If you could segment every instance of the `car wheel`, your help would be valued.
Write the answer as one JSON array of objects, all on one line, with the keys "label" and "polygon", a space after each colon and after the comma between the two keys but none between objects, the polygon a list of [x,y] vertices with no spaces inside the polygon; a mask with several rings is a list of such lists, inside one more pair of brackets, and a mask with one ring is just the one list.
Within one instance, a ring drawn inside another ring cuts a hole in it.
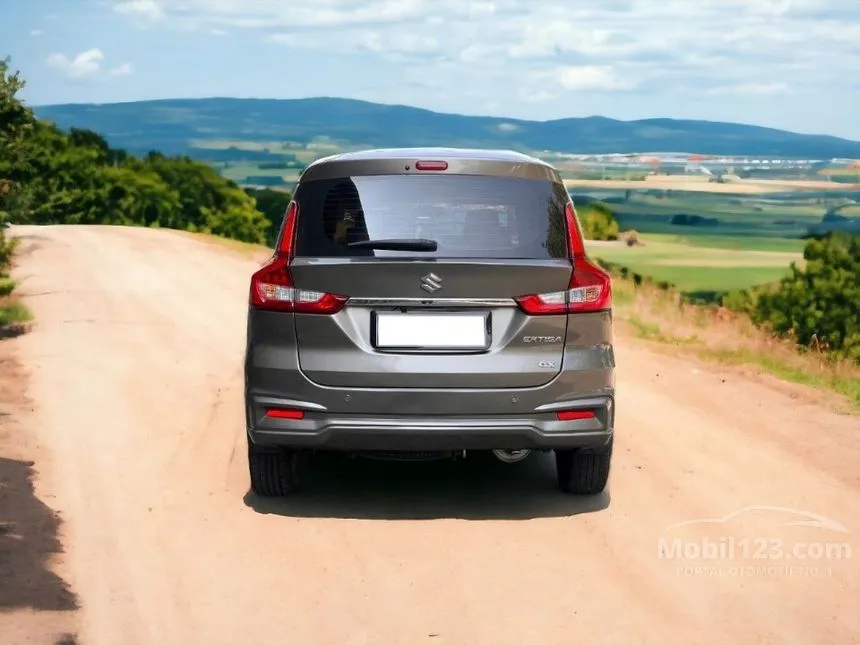
[{"label": "car wheel", "polygon": [[255,494],[266,497],[286,496],[296,488],[298,481],[298,465],[299,451],[283,449],[279,450],[262,450],[249,442],[248,449],[248,457],[251,487]]},{"label": "car wheel", "polygon": [[603,492],[606,486],[610,470],[613,443],[611,438],[609,443],[603,448],[598,451],[556,450],[556,463],[559,487],[566,493],[581,495],[594,495]]}]

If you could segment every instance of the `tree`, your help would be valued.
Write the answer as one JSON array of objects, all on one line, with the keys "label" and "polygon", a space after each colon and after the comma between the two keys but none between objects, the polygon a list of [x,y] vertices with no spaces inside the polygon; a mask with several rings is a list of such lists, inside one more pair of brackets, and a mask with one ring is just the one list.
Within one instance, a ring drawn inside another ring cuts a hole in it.
[{"label": "tree", "polygon": [[268,246],[274,246],[278,234],[284,217],[292,197],[291,193],[285,191],[265,189],[244,188],[245,193],[254,199],[256,208],[262,213],[271,224],[268,233],[266,242]]},{"label": "tree", "polygon": [[833,233],[820,239],[809,239],[804,251],[806,266],[802,269],[793,264],[791,275],[784,278],[775,290],[762,292],[755,301],[752,314],[755,322],[767,324],[778,334],[792,334],[799,344],[808,346],[819,342],[839,356],[860,362],[860,261],[860,236],[841,233]]},{"label": "tree", "polygon": [[585,237],[591,240],[617,240],[619,235],[619,226],[612,209],[605,204],[597,202],[588,205],[578,213]]},{"label": "tree", "polygon": [[18,73],[9,73],[9,59],[1,59],[0,64],[0,276],[8,269],[15,244],[14,240],[7,240],[5,233],[5,223],[15,220],[17,211],[26,198],[16,180],[16,170],[27,163],[24,151],[24,140],[34,121],[33,113],[17,99],[17,94],[25,85]]}]

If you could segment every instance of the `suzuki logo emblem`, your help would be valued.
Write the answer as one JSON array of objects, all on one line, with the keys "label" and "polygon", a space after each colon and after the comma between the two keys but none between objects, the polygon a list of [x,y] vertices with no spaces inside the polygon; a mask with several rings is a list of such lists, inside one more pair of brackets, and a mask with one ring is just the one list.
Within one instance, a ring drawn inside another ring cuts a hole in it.
[{"label": "suzuki logo emblem", "polygon": [[421,288],[430,293],[434,293],[442,287],[442,279],[434,273],[429,273],[421,278]]}]

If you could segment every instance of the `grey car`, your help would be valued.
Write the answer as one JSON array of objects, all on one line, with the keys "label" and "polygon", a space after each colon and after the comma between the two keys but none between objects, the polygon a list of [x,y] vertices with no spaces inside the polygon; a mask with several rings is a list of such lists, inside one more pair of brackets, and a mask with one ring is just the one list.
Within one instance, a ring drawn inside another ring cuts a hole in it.
[{"label": "grey car", "polygon": [[598,494],[606,487],[612,455],[615,395],[611,280],[607,273],[587,258],[575,208],[556,169],[540,160],[516,152],[438,148],[403,148],[346,153],[320,159],[303,171],[279,233],[275,253],[251,278],[245,363],[245,400],[251,490],[262,496],[286,495],[295,489],[300,471],[313,461],[303,457],[312,451],[331,450],[384,459],[427,459],[465,456],[468,451],[491,451],[503,462],[516,462],[534,451],[554,451],[560,489],[573,494]]}]

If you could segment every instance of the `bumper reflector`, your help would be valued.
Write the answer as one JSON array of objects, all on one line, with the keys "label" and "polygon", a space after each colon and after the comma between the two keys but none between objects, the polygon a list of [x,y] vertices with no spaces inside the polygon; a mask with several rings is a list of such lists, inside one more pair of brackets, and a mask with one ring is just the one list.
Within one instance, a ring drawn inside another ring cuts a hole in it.
[{"label": "bumper reflector", "polygon": [[304,418],[304,411],[295,409],[274,408],[276,409],[266,409],[266,416],[270,418],[283,419],[300,420]]},{"label": "bumper reflector", "polygon": [[595,418],[596,416],[594,412],[590,410],[567,410],[557,412],[557,419],[560,421],[567,421],[591,419]]}]

